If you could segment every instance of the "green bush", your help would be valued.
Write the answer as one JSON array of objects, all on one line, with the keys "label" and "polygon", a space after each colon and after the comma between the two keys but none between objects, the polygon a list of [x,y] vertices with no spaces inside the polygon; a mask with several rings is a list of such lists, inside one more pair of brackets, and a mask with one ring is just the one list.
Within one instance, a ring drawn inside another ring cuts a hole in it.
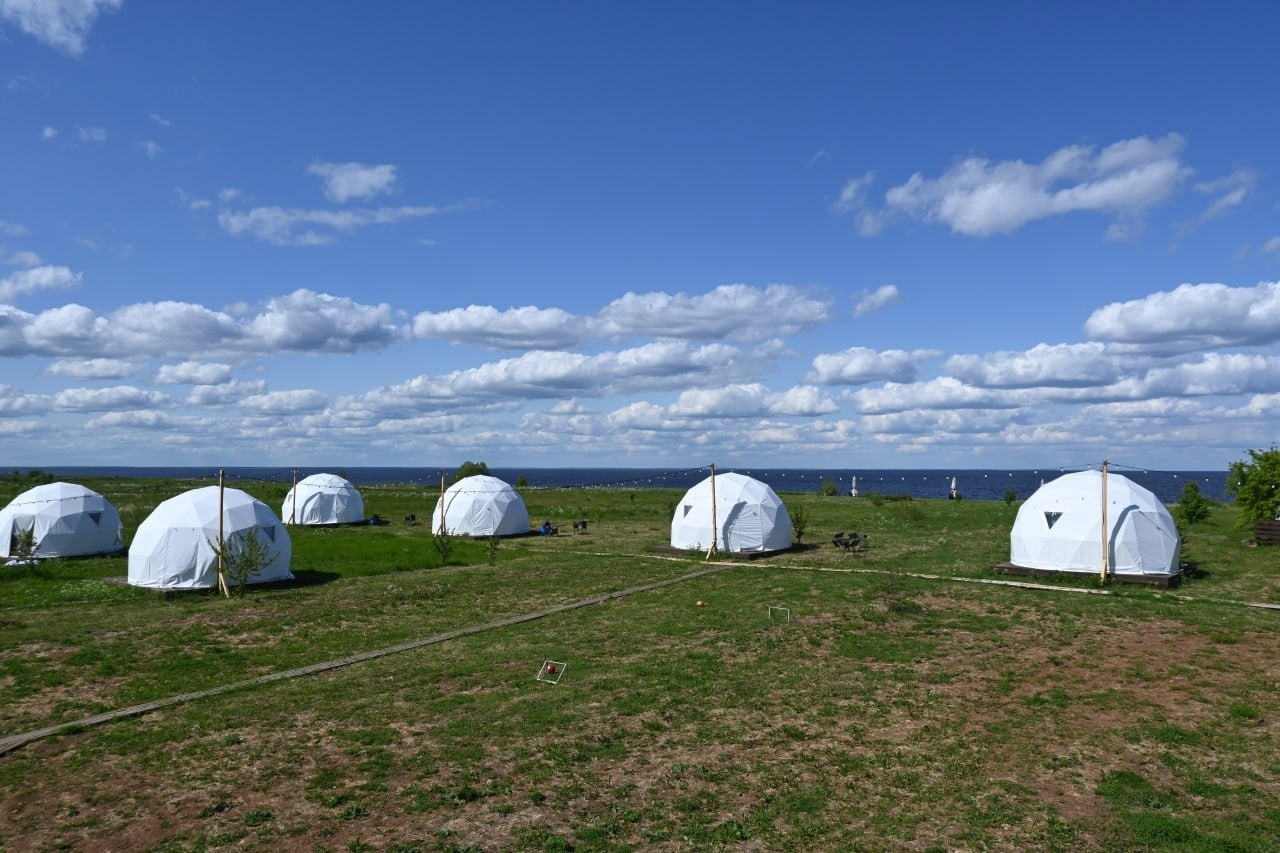
[{"label": "green bush", "polygon": [[788,510],[792,524],[793,541],[797,544],[801,543],[808,526],[809,520],[808,510],[802,505],[796,505]]},{"label": "green bush", "polygon": [[1191,481],[1186,484],[1174,511],[1178,521],[1185,525],[1192,525],[1207,520],[1210,515],[1211,504],[1200,491],[1197,482]]},{"label": "green bush", "polygon": [[1280,448],[1273,444],[1269,450],[1248,450],[1251,461],[1237,461],[1230,464],[1226,485],[1226,492],[1233,497],[1238,510],[1237,524],[1243,528],[1251,528],[1255,521],[1274,519],[1280,506]]},{"label": "green bush", "polygon": [[489,470],[486,463],[482,461],[475,462],[468,460],[461,464],[453,480],[456,482],[472,475],[489,475]]}]

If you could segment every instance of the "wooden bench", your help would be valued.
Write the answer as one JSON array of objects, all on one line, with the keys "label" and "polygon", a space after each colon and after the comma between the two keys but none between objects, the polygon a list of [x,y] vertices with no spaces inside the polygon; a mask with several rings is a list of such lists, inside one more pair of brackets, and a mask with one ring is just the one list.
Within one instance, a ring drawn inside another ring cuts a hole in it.
[{"label": "wooden bench", "polygon": [[1274,520],[1259,520],[1254,522],[1254,538],[1257,544],[1263,544],[1267,545],[1280,544],[1280,519]]},{"label": "wooden bench", "polygon": [[584,519],[580,520],[575,520],[572,522],[572,526],[574,534],[583,533],[583,534],[587,533],[588,522]]}]

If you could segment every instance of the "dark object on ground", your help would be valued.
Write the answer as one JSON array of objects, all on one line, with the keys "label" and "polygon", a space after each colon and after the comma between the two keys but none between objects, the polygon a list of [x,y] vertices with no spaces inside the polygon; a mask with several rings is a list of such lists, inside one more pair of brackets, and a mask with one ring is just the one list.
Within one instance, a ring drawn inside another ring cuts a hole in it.
[{"label": "dark object on ground", "polygon": [[852,533],[845,533],[841,532],[834,535],[832,542],[833,546],[840,548],[846,552],[861,551],[865,550],[869,548],[869,537],[865,535],[856,532]]},{"label": "dark object on ground", "polygon": [[574,533],[586,533],[588,524],[587,520],[583,519],[581,520],[574,520],[572,523]]},{"label": "dark object on ground", "polygon": [[544,521],[544,524],[539,529],[540,535],[558,535],[558,525],[553,525],[548,521]]},{"label": "dark object on ground", "polygon": [[412,525],[416,525],[416,514],[411,513],[409,514],[405,514],[404,519],[405,523]]}]

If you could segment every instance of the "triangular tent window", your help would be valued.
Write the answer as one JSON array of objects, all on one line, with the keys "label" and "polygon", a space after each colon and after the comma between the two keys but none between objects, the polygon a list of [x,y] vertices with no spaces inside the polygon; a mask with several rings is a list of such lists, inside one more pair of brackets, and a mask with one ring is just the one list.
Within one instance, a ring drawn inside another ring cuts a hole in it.
[{"label": "triangular tent window", "polygon": [[274,525],[269,526],[261,528],[266,535],[274,543],[276,540],[276,530]]},{"label": "triangular tent window", "polygon": [[92,520],[95,526],[100,525],[100,520],[102,515],[102,511],[92,511],[87,513],[88,517]]},{"label": "triangular tent window", "polygon": [[683,505],[683,513],[686,518],[694,507],[690,504]]},{"label": "triangular tent window", "polygon": [[1055,511],[1053,512],[1046,511],[1044,514],[1047,525],[1049,529],[1053,528],[1054,524],[1058,521],[1062,514],[1062,512]]}]

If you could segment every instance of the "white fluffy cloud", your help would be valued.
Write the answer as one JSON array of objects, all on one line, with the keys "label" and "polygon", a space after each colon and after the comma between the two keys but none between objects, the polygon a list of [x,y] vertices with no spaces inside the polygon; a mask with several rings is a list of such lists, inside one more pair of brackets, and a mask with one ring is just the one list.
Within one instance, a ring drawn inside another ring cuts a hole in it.
[{"label": "white fluffy cloud", "polygon": [[[1139,218],[1147,209],[1167,199],[1192,172],[1178,160],[1185,141],[1175,133],[1155,140],[1144,136],[1118,142],[1097,151],[1093,146],[1077,145],[1058,149],[1039,163],[1028,164],[1020,160],[997,162],[975,156],[964,160],[933,180],[917,172],[905,183],[887,190],[882,209],[862,209],[861,230],[868,235],[895,219],[904,218],[947,225],[956,233],[980,237],[1012,232],[1033,220],[1078,211],[1095,211],[1126,219]],[[858,194],[852,195],[842,209],[850,212],[858,208]]]},{"label": "white fluffy cloud", "polygon": [[66,358],[53,360],[43,371],[46,375],[82,380],[120,379],[137,373],[139,369],[138,363],[123,359],[95,358],[86,359]]},{"label": "white fluffy cloud", "polygon": [[241,211],[224,210],[219,212],[218,221],[225,232],[237,236],[247,234],[275,245],[314,246],[332,242],[335,232],[349,233],[357,229],[374,225],[385,225],[442,214],[444,209],[432,206],[412,206],[335,210],[308,210],[267,206]]},{"label": "white fluffy cloud", "polygon": [[15,266],[32,267],[38,266],[42,264],[42,260],[37,253],[27,250],[19,250],[12,253],[5,261],[6,264]]},{"label": "white fluffy cloud", "polygon": [[1109,384],[1121,377],[1121,359],[1107,353],[1105,347],[1099,343],[1053,345],[1041,344],[1025,352],[999,352],[980,355],[960,355],[951,357],[944,362],[943,368],[953,376],[974,386],[996,388],[1066,387],[1083,387]]},{"label": "white fluffy cloud", "polygon": [[790,285],[774,284],[762,288],[741,284],[719,285],[707,293],[694,296],[653,292],[644,294],[628,293],[605,306],[593,319],[600,335],[608,337],[635,335],[692,340],[706,339],[761,340],[778,335],[793,334],[826,321],[830,315],[829,300]]},{"label": "white fluffy cloud", "polygon": [[391,190],[396,180],[396,166],[388,164],[371,165],[352,162],[344,163],[319,162],[311,165],[308,170],[311,174],[319,176],[325,181],[325,196],[338,203],[344,203],[352,199],[368,199]]},{"label": "white fluffy cloud", "polygon": [[81,281],[81,274],[75,273],[63,266],[39,266],[15,272],[8,276],[0,279],[0,302],[11,302],[19,295],[39,290],[54,289],[64,289],[76,286]]},{"label": "white fluffy cloud", "polygon": [[138,429],[150,431],[166,431],[181,427],[185,429],[193,424],[193,419],[176,417],[164,412],[154,411],[112,411],[86,421],[85,425],[86,429],[107,429],[114,428],[134,430]]},{"label": "white fluffy cloud", "polygon": [[853,347],[843,352],[817,355],[813,360],[812,369],[805,381],[826,385],[862,385],[880,381],[911,382],[916,378],[919,365],[927,360],[939,357],[943,353],[933,350],[890,350],[879,352],[865,347]]},{"label": "white fluffy cloud", "polygon": [[0,0],[0,17],[19,28],[23,32],[51,46],[74,56],[82,54],[84,50],[84,40],[99,14],[120,8],[122,0]]},{"label": "white fluffy cloud", "polygon": [[941,377],[929,381],[910,384],[891,382],[880,388],[860,389],[852,394],[859,411],[865,414],[886,414],[919,410],[971,408],[986,409],[1004,409],[1015,408],[1029,399],[1015,391],[982,389],[967,385],[951,377]]},{"label": "white fluffy cloud", "polygon": [[347,353],[379,349],[408,335],[404,325],[397,321],[396,313],[388,304],[364,305],[345,297],[337,297],[301,289],[286,296],[269,300],[264,310],[247,323],[246,332],[266,345],[267,351],[275,351]]},{"label": "white fluffy cloud", "polygon": [[242,407],[258,414],[271,415],[286,415],[304,412],[314,412],[322,410],[328,400],[321,392],[311,389],[298,390],[278,391],[249,396],[241,400]]},{"label": "white fluffy cloud", "polygon": [[461,408],[495,404],[512,408],[527,400],[567,397],[596,397],[732,383],[758,370],[754,355],[728,345],[714,344],[696,347],[680,342],[657,342],[630,349],[593,355],[558,352],[537,351],[438,376],[424,376],[340,401],[339,406],[364,418],[404,417],[442,406]]},{"label": "white fluffy cloud", "polygon": [[902,297],[897,287],[893,285],[884,285],[873,291],[863,291],[856,295],[853,316],[857,318],[881,310],[890,305],[902,302]]},{"label": "white fluffy cloud", "polygon": [[412,327],[415,337],[442,339],[458,343],[497,349],[561,349],[582,343],[586,324],[579,318],[558,308],[542,309],[530,306],[501,311],[491,306],[472,305],[439,313],[423,312],[414,317]]},{"label": "white fluffy cloud", "polygon": [[1094,312],[1085,323],[1085,333],[1093,339],[1156,352],[1188,352],[1222,347],[1269,344],[1280,340],[1280,282],[1264,282],[1252,287],[1233,287],[1222,283],[1183,284],[1172,291],[1155,293],[1141,299],[1110,304]]},{"label": "white fluffy cloud", "polygon": [[510,350],[562,349],[600,338],[652,337],[661,339],[759,341],[778,335],[793,334],[824,323],[830,316],[829,299],[790,285],[773,284],[763,287],[735,284],[719,286],[705,294],[628,293],[591,315],[574,315],[558,308],[521,307],[501,311],[491,306],[474,305],[438,313],[424,312],[414,317],[413,332],[417,337],[449,340],[455,343]]},{"label": "white fluffy cloud", "polygon": [[301,290],[268,301],[262,309],[245,320],[195,304],[170,301],[127,305],[103,316],[84,306],[70,303],[35,315],[0,304],[0,355],[36,355],[83,358],[149,356],[160,358],[182,357],[196,351],[209,355],[225,354],[241,356],[286,352],[315,353],[351,353],[377,349],[407,337],[408,331],[388,305],[366,306],[347,298]]},{"label": "white fluffy cloud", "polygon": [[688,418],[733,418],[775,416],[813,416],[831,413],[838,410],[836,403],[818,389],[811,386],[798,386],[781,393],[770,392],[762,383],[737,383],[718,388],[689,390],[682,392],[677,400],[667,411],[670,416]]},{"label": "white fluffy cloud", "polygon": [[161,407],[171,402],[167,396],[161,393],[131,386],[117,386],[98,389],[75,388],[63,390],[52,396],[52,408],[56,411],[80,412],[132,410]]},{"label": "white fluffy cloud", "polygon": [[185,401],[188,405],[203,407],[220,407],[235,404],[248,397],[261,395],[266,392],[267,386],[265,380],[233,380],[217,384],[203,384],[194,386]]},{"label": "white fluffy cloud", "polygon": [[158,370],[155,381],[159,384],[213,385],[223,383],[230,379],[232,369],[230,364],[192,361],[185,361],[178,364],[164,365]]}]

